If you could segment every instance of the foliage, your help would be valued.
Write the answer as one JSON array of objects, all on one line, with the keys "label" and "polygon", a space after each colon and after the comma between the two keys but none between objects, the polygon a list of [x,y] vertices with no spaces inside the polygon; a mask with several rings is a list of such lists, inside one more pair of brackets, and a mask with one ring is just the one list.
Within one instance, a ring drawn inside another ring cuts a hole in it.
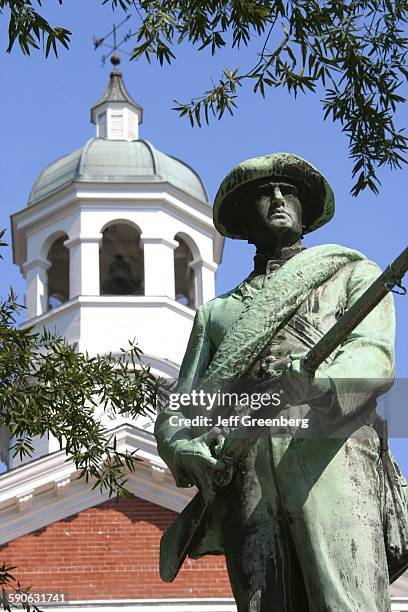
[{"label": "foliage", "polygon": [[[45,43],[45,55],[48,56],[51,49],[57,57],[57,44],[61,44],[68,49],[71,32],[65,28],[59,27],[52,27],[49,23],[39,12],[34,9],[33,4],[31,0],[0,0],[0,15],[7,8],[9,12],[8,43],[7,52],[11,51],[16,41],[25,55],[30,55],[31,48],[39,49],[39,42]],[[37,0],[38,7],[42,6],[41,0]],[[58,0],[61,5],[63,0]]]},{"label": "foliage", "polygon": [[[348,138],[350,155],[354,162],[353,175],[355,182],[352,191],[354,196],[367,187],[377,193],[380,182],[376,173],[379,166],[401,167],[407,147],[407,137],[393,124],[398,105],[406,100],[399,91],[408,74],[406,59],[408,40],[405,35],[408,10],[408,0],[279,0],[273,1],[259,0],[102,0],[102,4],[110,4],[112,9],[135,10],[137,15],[134,34],[135,43],[132,58],[146,57],[150,61],[153,57],[161,64],[175,60],[175,46],[186,41],[200,50],[209,49],[213,55],[228,45],[238,50],[242,46],[259,44],[257,58],[248,70],[225,69],[216,84],[202,94],[186,102],[175,101],[177,111],[194,125],[209,120],[209,115],[221,118],[227,110],[231,115],[237,105],[238,89],[246,83],[252,84],[253,91],[265,96],[267,88],[282,88],[291,93],[323,91],[324,117],[339,123]],[[32,32],[38,39],[40,33],[48,35],[47,52],[58,40],[66,46],[69,32],[60,28],[53,30],[32,11],[30,0],[0,0],[0,7],[9,6],[12,12],[9,51],[17,37],[24,52],[33,44]],[[19,19],[19,11],[28,16]]]},{"label": "foliage", "polygon": [[124,484],[125,473],[123,468],[134,469],[134,457],[118,452],[114,438],[106,437],[103,426],[94,416],[95,409],[109,410],[112,415],[125,414],[133,417],[152,409],[155,404],[156,382],[148,367],[142,365],[140,359],[140,349],[131,341],[127,350],[122,349],[120,357],[109,354],[93,357],[77,352],[75,345],[70,345],[62,338],[45,330],[41,333],[34,333],[32,328],[20,329],[14,327],[16,314],[19,308],[14,294],[11,289],[9,296],[0,306],[0,424],[9,428],[14,439],[12,448],[14,456],[25,457],[33,452],[32,440],[34,436],[53,435],[68,454],[87,481],[92,478],[94,487],[114,493],[126,495]]},{"label": "foliage", "polygon": [[92,478],[93,485],[112,494],[127,495],[125,486],[126,469],[133,470],[136,459],[131,455],[117,451],[115,439],[107,436],[101,423],[95,416],[95,410],[109,411],[112,416],[125,415],[132,417],[155,410],[158,387],[158,381],[140,359],[141,351],[134,342],[129,342],[129,347],[117,357],[111,353],[94,357],[78,352],[76,346],[68,344],[65,339],[46,330],[39,333],[30,328],[16,328],[15,323],[20,307],[11,288],[8,297],[0,303],[0,426],[8,427],[13,438],[12,448],[14,456],[25,457],[33,452],[33,436],[53,435],[87,481]]},{"label": "foliage", "polygon": [[366,187],[378,193],[376,167],[383,165],[399,168],[404,161],[403,154],[407,149],[407,138],[394,125],[394,117],[398,104],[405,101],[398,91],[408,74],[406,59],[408,41],[403,32],[408,13],[408,3],[404,0],[374,0],[330,1],[300,0],[271,2],[264,0],[203,1],[141,0],[136,6],[143,22],[136,33],[137,44],[133,51],[133,58],[155,56],[160,63],[172,61],[174,44],[187,40],[201,49],[209,48],[213,55],[227,44],[238,48],[264,36],[264,42],[253,67],[246,71],[225,69],[217,84],[202,95],[186,103],[176,102],[180,115],[188,117],[192,125],[201,123],[203,119],[208,123],[210,113],[219,118],[227,111],[231,113],[237,105],[238,89],[246,82],[252,82],[253,90],[264,96],[267,88],[283,88],[296,96],[298,92],[315,91],[319,87],[323,89],[324,116],[340,123],[342,131],[348,136],[351,157],[354,161],[353,175],[356,179],[352,192],[355,196]]},{"label": "foliage", "polygon": [[[79,478],[83,477],[95,488],[120,496],[131,496],[126,487],[126,474],[133,471],[138,460],[134,453],[121,452],[117,447],[116,438],[107,434],[95,413],[108,410],[111,416],[122,415],[133,417],[155,411],[158,397],[159,382],[141,361],[141,351],[134,342],[129,342],[129,347],[118,356],[111,354],[93,357],[78,352],[76,347],[67,343],[64,339],[47,331],[39,333],[30,328],[16,328],[16,318],[21,308],[11,288],[8,297],[0,303],[0,426],[8,428],[12,436],[11,448],[14,456],[26,457],[32,454],[34,436],[45,436],[53,434],[79,472]],[[3,566],[0,570],[0,584],[10,589],[14,584],[10,569]],[[1,240],[4,233],[0,231],[0,247],[5,245]],[[7,602],[3,592],[3,609]]]},{"label": "foliage", "polygon": [[[30,587],[22,588],[16,577],[10,572],[16,568],[12,566],[7,566],[4,562],[0,567],[1,602],[3,610],[11,612],[12,608],[16,608],[19,607],[11,602],[17,595],[21,606],[27,612],[40,612],[40,609],[35,605],[29,603],[28,598]],[[27,598],[20,596],[25,594]],[[9,597],[11,593],[14,597]]]}]

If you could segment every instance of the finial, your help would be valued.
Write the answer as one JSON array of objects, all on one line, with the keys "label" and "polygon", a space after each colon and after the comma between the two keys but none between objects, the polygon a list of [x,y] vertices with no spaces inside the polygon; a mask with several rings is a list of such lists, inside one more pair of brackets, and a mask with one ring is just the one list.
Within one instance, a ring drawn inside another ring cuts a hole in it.
[{"label": "finial", "polygon": [[102,66],[109,57],[114,70],[110,71],[110,79],[106,90],[103,95],[91,109],[91,120],[96,126],[96,137],[110,140],[138,140],[138,127],[142,120],[143,113],[142,109],[130,96],[123,81],[123,77],[119,67],[121,60],[119,53],[131,54],[122,48],[132,35],[130,30],[119,43],[117,39],[117,31],[132,16],[128,15],[121,23],[113,25],[112,31],[101,38],[94,38],[94,48],[98,49],[103,46],[111,50],[102,57]]},{"label": "finial", "polygon": [[[131,55],[132,54],[120,48],[128,42],[132,35],[131,29],[118,44],[116,35],[117,31],[121,26],[131,18],[131,15],[127,15],[125,19],[117,25],[113,23],[113,29],[102,38],[93,38],[95,51],[102,46],[108,47],[111,51],[101,57],[101,65],[104,66],[107,59],[110,58],[115,70],[120,63],[120,58],[117,51]],[[113,45],[106,43],[106,40],[110,38],[113,35]]]}]

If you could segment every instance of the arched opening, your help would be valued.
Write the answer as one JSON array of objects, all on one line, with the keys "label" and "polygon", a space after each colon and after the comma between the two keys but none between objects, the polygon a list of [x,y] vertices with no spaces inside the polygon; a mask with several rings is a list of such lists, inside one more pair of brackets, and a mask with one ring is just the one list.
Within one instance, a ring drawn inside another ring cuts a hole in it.
[{"label": "arched opening", "polygon": [[57,307],[69,300],[69,249],[62,244],[69,238],[65,234],[53,242],[48,251],[47,259],[51,264],[47,272],[47,309],[49,310]]},{"label": "arched opening", "polygon": [[194,271],[190,265],[193,260],[193,256],[190,248],[184,240],[177,235],[175,238],[179,245],[174,251],[175,288],[176,301],[191,308],[195,308],[195,278]]},{"label": "arched opening", "polygon": [[140,234],[136,227],[122,222],[109,225],[104,231],[100,251],[100,295],[144,295],[144,269],[143,252],[140,242]]}]

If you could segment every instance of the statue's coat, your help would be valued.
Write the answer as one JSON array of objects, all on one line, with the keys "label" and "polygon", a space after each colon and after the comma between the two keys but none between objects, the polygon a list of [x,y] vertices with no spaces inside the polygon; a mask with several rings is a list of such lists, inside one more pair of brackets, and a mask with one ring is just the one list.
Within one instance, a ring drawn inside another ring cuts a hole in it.
[{"label": "statue's coat", "polygon": [[[387,512],[386,485],[378,437],[371,424],[375,414],[376,398],[388,388],[394,375],[395,316],[392,296],[387,296],[351,334],[324,368],[332,383],[333,401],[319,411],[308,405],[286,408],[290,416],[310,419],[309,433],[291,431],[289,436],[264,435],[236,470],[232,484],[217,495],[202,538],[196,545],[190,556],[225,552],[239,612],[287,610],[322,612],[342,611],[385,612],[389,609],[389,595],[386,587],[387,561],[383,533]],[[355,251],[331,245],[307,250],[294,256],[280,268],[272,263],[263,278],[252,275],[238,287],[198,308],[192,332],[180,372],[179,389],[187,392],[205,383],[223,384],[242,375],[268,378],[276,362],[289,354],[306,352],[364,292],[380,273],[378,266]],[[165,410],[158,417],[155,430],[159,450],[179,484],[183,485],[183,476],[172,462],[168,449],[174,435],[180,435],[180,427],[170,427],[168,417],[176,413]],[[268,295],[274,273],[281,276],[287,299],[281,299],[281,321],[272,318],[273,334],[265,326],[268,307],[276,312],[275,295]],[[331,249],[335,256],[348,256],[327,275],[319,264]],[[350,379],[365,379],[369,381],[364,393],[350,393]],[[311,261],[311,251],[316,261],[314,282],[308,285],[305,261]],[[242,315],[252,304],[257,303],[251,332],[251,319]],[[198,436],[205,430],[198,428],[183,432],[188,437]],[[401,492],[407,484],[400,476]],[[187,409],[179,415],[193,416]],[[245,322],[240,330],[239,319]]]}]

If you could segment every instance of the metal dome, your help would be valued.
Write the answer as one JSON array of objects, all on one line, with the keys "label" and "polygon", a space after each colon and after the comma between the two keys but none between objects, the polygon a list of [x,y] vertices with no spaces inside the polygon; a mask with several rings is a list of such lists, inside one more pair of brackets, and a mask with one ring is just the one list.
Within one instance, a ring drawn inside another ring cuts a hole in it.
[{"label": "metal dome", "polygon": [[84,147],[58,159],[45,168],[43,172],[38,176],[32,188],[29,198],[28,205],[32,205],[54,193],[73,182],[107,182],[111,183],[156,182],[166,182],[195,198],[205,203],[209,203],[208,195],[199,176],[190,166],[179,160],[163,153],[154,148],[152,144],[145,140],[135,140],[131,141],[96,138],[91,138]]}]

